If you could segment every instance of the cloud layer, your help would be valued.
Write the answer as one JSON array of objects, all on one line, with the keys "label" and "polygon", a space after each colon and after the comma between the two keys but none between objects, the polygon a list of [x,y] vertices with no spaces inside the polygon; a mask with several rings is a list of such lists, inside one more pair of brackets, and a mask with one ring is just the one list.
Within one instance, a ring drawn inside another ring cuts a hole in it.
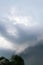
[{"label": "cloud layer", "polygon": [[[5,4],[1,5],[3,9],[4,6],[4,9],[2,13],[1,10],[2,11],[1,7],[0,6],[1,11],[0,12],[1,12],[0,18],[0,48],[9,49],[13,51],[16,51],[16,53],[22,52],[23,50],[29,46],[33,46],[34,45],[41,40],[43,40],[43,20],[42,15],[43,17],[42,13],[43,15],[43,9],[42,7],[41,9],[42,5],[40,5],[40,3],[43,3],[39,1],[39,3],[38,2],[37,0],[36,2],[33,0],[33,2],[32,2],[28,1],[29,2],[30,2],[30,4],[26,3],[27,2],[26,0],[24,1],[26,1],[24,4],[23,0],[22,2],[19,1],[19,4],[16,2],[18,4],[14,4],[14,5],[10,3],[8,4],[7,2],[7,4],[3,5]],[[20,4],[21,2],[23,5]],[[37,3],[37,7],[36,4],[35,3]],[[10,6],[8,7],[7,5],[8,5]],[[5,6],[6,5],[6,8]]]}]

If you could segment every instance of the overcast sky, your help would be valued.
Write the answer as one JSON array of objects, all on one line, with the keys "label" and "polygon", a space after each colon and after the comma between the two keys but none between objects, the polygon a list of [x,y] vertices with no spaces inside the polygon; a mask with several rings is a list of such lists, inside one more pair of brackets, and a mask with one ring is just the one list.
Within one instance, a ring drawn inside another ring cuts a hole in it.
[{"label": "overcast sky", "polygon": [[16,52],[17,53],[24,51],[23,50],[29,46],[31,46],[36,44],[41,40],[43,40],[43,0],[0,0],[0,48],[2,49],[6,49],[7,50],[8,49],[13,51],[14,49]]}]

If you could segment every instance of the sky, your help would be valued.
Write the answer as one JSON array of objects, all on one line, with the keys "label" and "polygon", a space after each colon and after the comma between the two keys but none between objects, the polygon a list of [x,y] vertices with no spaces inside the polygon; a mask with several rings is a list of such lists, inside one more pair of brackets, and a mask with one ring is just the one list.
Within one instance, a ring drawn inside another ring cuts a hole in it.
[{"label": "sky", "polygon": [[11,50],[17,52],[15,53],[19,53],[25,50],[27,47],[32,46],[38,44],[39,41],[43,40],[43,0],[0,0],[0,49]]}]

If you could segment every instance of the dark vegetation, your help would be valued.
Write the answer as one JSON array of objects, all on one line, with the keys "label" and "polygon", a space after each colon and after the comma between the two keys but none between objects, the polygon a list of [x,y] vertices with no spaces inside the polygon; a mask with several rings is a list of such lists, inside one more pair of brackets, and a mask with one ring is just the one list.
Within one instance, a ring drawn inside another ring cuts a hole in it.
[{"label": "dark vegetation", "polygon": [[8,59],[4,57],[0,57],[0,65],[24,65],[24,61],[22,57],[17,55],[13,55],[9,61]]}]

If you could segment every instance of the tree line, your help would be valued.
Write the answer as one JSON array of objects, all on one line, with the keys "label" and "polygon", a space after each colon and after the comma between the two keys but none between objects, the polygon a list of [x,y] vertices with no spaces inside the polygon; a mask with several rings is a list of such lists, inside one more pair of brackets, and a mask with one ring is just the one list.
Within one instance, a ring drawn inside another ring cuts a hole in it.
[{"label": "tree line", "polygon": [[12,55],[11,59],[10,60],[4,57],[0,57],[0,65],[24,65],[24,61],[22,57],[18,55]]}]

